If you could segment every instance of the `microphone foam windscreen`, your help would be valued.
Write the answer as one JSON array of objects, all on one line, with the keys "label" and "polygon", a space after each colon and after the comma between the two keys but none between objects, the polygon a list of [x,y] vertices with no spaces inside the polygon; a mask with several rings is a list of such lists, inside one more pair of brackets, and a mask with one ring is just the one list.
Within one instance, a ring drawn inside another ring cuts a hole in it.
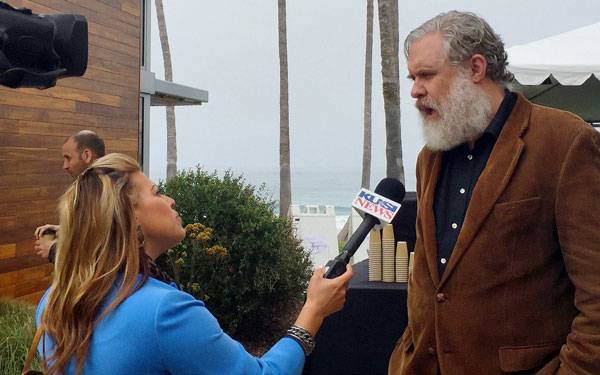
[{"label": "microphone foam windscreen", "polygon": [[400,203],[403,201],[405,194],[405,188],[403,184],[398,180],[390,177],[386,177],[379,182],[374,192],[378,194],[395,202]]}]

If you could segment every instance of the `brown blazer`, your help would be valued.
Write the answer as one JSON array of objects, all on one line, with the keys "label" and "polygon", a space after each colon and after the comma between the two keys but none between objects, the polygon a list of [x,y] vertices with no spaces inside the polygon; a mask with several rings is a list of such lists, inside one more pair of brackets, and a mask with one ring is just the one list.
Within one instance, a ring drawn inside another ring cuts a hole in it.
[{"label": "brown blazer", "polygon": [[484,170],[475,186],[460,234],[443,276],[438,275],[436,263],[436,233],[433,209],[434,194],[441,163],[441,154],[423,148],[417,162],[417,188],[418,206],[414,268],[408,288],[408,327],[397,343],[390,361],[389,374],[454,374],[458,375],[520,373],[600,374],[600,133],[570,113],[535,105],[520,96],[500,135]]}]

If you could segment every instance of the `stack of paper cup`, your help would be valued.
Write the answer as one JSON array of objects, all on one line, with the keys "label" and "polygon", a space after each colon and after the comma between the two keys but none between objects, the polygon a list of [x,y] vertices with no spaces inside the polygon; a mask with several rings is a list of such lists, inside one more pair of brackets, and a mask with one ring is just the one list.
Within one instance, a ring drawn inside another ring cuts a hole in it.
[{"label": "stack of paper cup", "polygon": [[414,257],[415,255],[414,250],[412,253],[411,251],[409,256],[408,271],[408,275],[410,279],[414,266]]},{"label": "stack of paper cup", "polygon": [[392,224],[388,224],[383,227],[382,244],[382,281],[387,282],[395,282],[395,242],[393,228]]},{"label": "stack of paper cup", "polygon": [[401,282],[405,283],[408,282],[408,273],[409,261],[407,243],[402,241],[397,243],[395,261],[396,259],[396,267],[395,272],[396,278],[396,282]]},{"label": "stack of paper cup", "polygon": [[382,259],[381,236],[380,231],[375,229],[370,232],[368,253],[369,257],[368,264],[368,273],[369,281],[382,281]]}]

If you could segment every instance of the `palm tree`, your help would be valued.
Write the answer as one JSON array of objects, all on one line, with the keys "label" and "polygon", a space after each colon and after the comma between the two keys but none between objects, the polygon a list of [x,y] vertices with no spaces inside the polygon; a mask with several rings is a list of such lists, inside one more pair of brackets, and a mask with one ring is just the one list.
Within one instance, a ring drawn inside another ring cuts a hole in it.
[{"label": "palm tree", "polygon": [[279,207],[280,217],[286,217],[291,203],[291,188],[290,165],[289,119],[288,86],[287,36],[286,33],[286,0],[278,0],[278,16],[279,56],[280,78],[280,148],[279,152],[280,156],[280,200]]},{"label": "palm tree", "polygon": [[[166,106],[167,134],[167,167],[166,176],[167,180],[174,176],[177,171],[177,153],[176,132],[175,115],[174,106]],[[165,19],[162,0],[155,0],[155,3],[157,14],[159,33],[163,57],[165,74],[165,81],[173,82],[172,63]]]},{"label": "palm tree", "polygon": [[389,177],[394,177],[403,182],[405,181],[402,159],[402,151],[400,121],[399,71],[399,63],[398,59],[399,49],[398,8],[398,0],[378,0],[378,9],[380,32],[383,90],[386,127],[386,175]]},{"label": "palm tree", "polygon": [[370,185],[371,159],[371,106],[372,84],[372,56],[373,34],[373,0],[367,0],[367,15],[366,38],[365,68],[364,87],[364,120],[363,143],[362,174],[362,179],[361,186],[368,189]]}]

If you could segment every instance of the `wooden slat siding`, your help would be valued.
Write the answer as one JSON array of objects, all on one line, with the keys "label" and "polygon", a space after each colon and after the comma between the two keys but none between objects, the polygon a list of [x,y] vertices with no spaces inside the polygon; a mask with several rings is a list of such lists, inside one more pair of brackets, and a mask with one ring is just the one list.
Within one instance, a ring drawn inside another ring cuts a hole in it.
[{"label": "wooden slat siding", "polygon": [[92,60],[98,58],[104,59],[108,59],[112,61],[128,67],[135,68],[139,69],[139,61],[135,62],[130,58],[132,57],[118,52],[106,49],[96,45],[93,49],[88,50],[88,59]]},{"label": "wooden slat siding", "polygon": [[22,187],[26,187],[31,186],[38,184],[42,181],[50,185],[58,185],[67,186],[70,181],[66,173],[62,174],[56,173],[58,174],[51,175],[45,174],[28,174],[24,175],[14,174],[2,175],[2,178],[0,178],[0,188],[15,187],[13,188]]},{"label": "wooden slat siding", "polygon": [[104,138],[108,152],[121,152],[137,158],[138,148],[140,21],[138,0],[7,0],[13,6],[30,8],[37,13],[76,13],[84,15],[89,23],[89,45],[88,68],[84,77],[59,80],[56,87],[48,90],[25,89],[13,90],[0,87],[0,187],[0,297],[7,296],[35,303],[49,284],[52,268],[47,261],[35,255],[33,232],[37,226],[49,223],[57,223],[57,200],[73,179],[62,170],[62,144],[67,137],[82,129],[94,130]]},{"label": "wooden slat siding", "polygon": [[133,27],[139,27],[140,17],[133,15],[129,12],[122,11],[118,9],[110,7],[100,3],[96,0],[9,0],[11,4],[23,3],[25,7],[32,9],[35,12],[47,12],[52,9],[52,12],[69,13],[75,13],[85,15],[89,22],[95,22],[104,25],[116,28],[123,24]]},{"label": "wooden slat siding", "polygon": [[[19,159],[5,160],[0,160],[0,175],[11,174],[21,175],[32,174],[43,174],[64,173],[57,168],[55,162],[46,160],[28,160],[25,162]],[[12,199],[12,195],[0,198],[3,199]],[[0,149],[0,153],[2,153],[3,149]]]},{"label": "wooden slat siding", "polygon": [[134,76],[114,74],[109,72],[99,70],[89,66],[84,78],[90,79],[91,80],[103,82],[127,88],[127,87],[131,87],[136,80],[138,83],[139,88],[139,70]]},{"label": "wooden slat siding", "polygon": [[[96,0],[67,0],[66,3],[72,4],[72,7],[65,7],[72,9],[87,8],[88,10],[86,13],[99,14],[105,14],[107,13],[115,15],[118,20],[125,23],[135,26],[139,26],[139,19],[140,21],[139,10],[136,15],[111,7]],[[45,2],[48,0],[38,0]]]},{"label": "wooden slat siding", "polygon": [[139,0],[129,0],[125,1],[117,0],[97,0],[109,6],[122,10],[131,14],[135,16],[139,16],[140,9],[138,4]]},{"label": "wooden slat siding", "polygon": [[120,96],[102,93],[95,91],[85,90],[60,86],[45,90],[29,89],[23,89],[15,90],[25,94],[72,100],[84,102],[100,104],[117,107],[122,107],[122,100]]},{"label": "wooden slat siding", "polygon": [[36,293],[47,288],[50,284],[51,280],[49,276],[44,276],[44,277],[37,279],[25,281],[24,282],[20,281],[16,286],[16,290],[15,292],[17,296],[25,296],[31,294]]},{"label": "wooden slat siding", "polygon": [[99,93],[119,96],[123,100],[123,95],[127,95],[130,91],[130,87],[125,87],[99,81],[94,81],[90,79],[82,77],[78,79],[64,79],[58,82],[56,86],[58,88],[70,88],[82,90],[89,90],[90,85],[96,89],[95,93]]},{"label": "wooden slat siding", "polygon": [[0,245],[0,259],[3,259],[12,258],[16,256],[16,244],[6,244],[4,245]]},{"label": "wooden slat siding", "polygon": [[[22,270],[29,268],[48,264],[48,260],[43,259],[36,255],[33,255],[33,249],[32,251],[32,255],[11,258],[0,260],[0,275],[8,272],[12,272]],[[0,284],[1,287],[6,287],[10,285],[10,283],[7,285]]]},{"label": "wooden slat siding", "polygon": [[[62,186],[49,186],[45,184],[35,187],[29,187],[16,189],[10,188],[0,188],[0,194],[10,194],[11,200],[13,202],[17,202],[21,203],[19,212],[28,211],[32,208],[27,206],[30,204],[35,205],[35,201],[42,199],[44,200],[49,199],[53,199],[60,196],[66,188]],[[0,224],[2,219],[0,218]],[[19,226],[19,223],[15,224]]]},{"label": "wooden slat siding", "polygon": [[[68,124],[12,120],[2,119],[0,122],[0,133],[40,135],[47,135],[52,136],[58,134],[64,134],[64,138],[80,130],[83,126]],[[137,140],[138,135],[137,130],[118,128],[107,128],[98,129],[98,134],[106,141],[113,139],[122,139]],[[57,157],[57,153],[53,148],[51,153],[45,152],[46,157]],[[6,148],[5,152],[19,152],[19,149]],[[37,152],[37,150],[24,150],[27,152]],[[1,159],[7,155],[0,155]],[[59,157],[62,152],[59,152]]]},{"label": "wooden slat siding", "polygon": [[139,2],[131,1],[126,1],[122,3],[121,8],[123,10],[137,17],[140,17],[140,11]]},{"label": "wooden slat siding", "polygon": [[57,135],[40,137],[36,137],[26,134],[20,134],[8,133],[0,137],[0,147],[8,147],[33,148],[49,148],[60,149],[64,143],[65,137],[61,135]]},{"label": "wooden slat siding", "polygon": [[120,30],[94,22],[90,22],[88,25],[88,30],[89,34],[107,39],[107,40],[125,45],[135,48],[137,48],[139,43],[139,37],[135,38],[135,34],[131,34],[125,33]]},{"label": "wooden slat siding", "polygon": [[16,90],[9,92],[9,90],[0,90],[0,105],[9,106],[23,106],[35,108],[40,108],[55,109],[72,112],[76,110],[75,102],[70,100],[59,100],[54,98],[36,95],[23,94]]},{"label": "wooden slat siding", "polygon": [[[95,115],[100,115],[123,119],[124,120],[137,120],[139,116],[137,106],[132,108],[126,108],[122,107],[118,108],[113,107],[104,105],[82,102],[75,102],[75,112],[84,112],[89,113]],[[140,100],[136,98],[136,105]]]},{"label": "wooden slat siding", "polygon": [[[30,205],[27,210],[27,213],[37,216],[45,215],[48,216],[54,216],[53,214],[57,207],[58,199],[52,198],[51,199],[41,200],[41,199],[36,201],[35,205]],[[9,212],[18,213],[23,206],[18,202],[12,202],[0,204],[0,212]],[[2,251],[2,245],[0,245],[0,254]],[[33,232],[30,233],[33,235]],[[52,215],[48,214],[51,213]]]},{"label": "wooden slat siding", "polygon": [[111,52],[111,54],[108,54],[103,57],[91,57],[88,61],[88,66],[92,67],[99,70],[111,73],[118,74],[135,74],[136,71],[139,70],[139,66],[135,67],[129,66],[110,59],[110,55],[115,52]]},{"label": "wooden slat siding", "polygon": [[[1,155],[0,156],[0,160],[6,160],[25,159],[30,158],[32,154],[36,155],[42,158],[51,159],[55,157],[56,151],[51,149],[27,148],[23,148],[10,146],[8,147],[4,147]],[[4,174],[0,180],[0,186],[7,184],[4,180],[8,176]],[[15,181],[14,180],[10,186],[13,186]],[[0,121],[1,124],[4,121]]]},{"label": "wooden slat siding", "polygon": [[34,108],[26,108],[13,106],[9,107],[4,106],[0,106],[0,119],[19,120],[39,122],[45,122],[50,124],[63,125],[78,125],[82,128],[89,128],[92,130],[100,131],[99,128],[112,130],[114,129],[132,128],[126,123],[114,122],[114,118],[105,116],[82,113],[69,112],[54,110],[49,113],[46,109]]},{"label": "wooden slat siding", "polygon": [[50,110],[58,110],[70,112],[83,112],[111,117],[130,119],[138,117],[138,111],[137,107],[131,108],[131,104],[140,102],[138,98],[129,97],[129,102],[127,106],[120,105],[118,107],[95,103],[40,95],[34,91],[27,93],[20,89],[16,90],[0,89],[0,105],[13,106],[24,106],[34,108],[44,108]]},{"label": "wooden slat siding", "polygon": [[131,57],[135,57],[138,50],[138,46],[131,46],[121,43],[110,40],[103,36],[94,35],[91,32],[88,36],[88,40],[90,47],[97,46],[101,47],[130,56]]},{"label": "wooden slat siding", "polygon": [[34,281],[46,277],[50,276],[52,271],[52,267],[48,267],[48,261],[44,264],[20,270],[0,274],[0,285],[4,285],[15,284],[19,281],[25,282],[30,281]]}]

